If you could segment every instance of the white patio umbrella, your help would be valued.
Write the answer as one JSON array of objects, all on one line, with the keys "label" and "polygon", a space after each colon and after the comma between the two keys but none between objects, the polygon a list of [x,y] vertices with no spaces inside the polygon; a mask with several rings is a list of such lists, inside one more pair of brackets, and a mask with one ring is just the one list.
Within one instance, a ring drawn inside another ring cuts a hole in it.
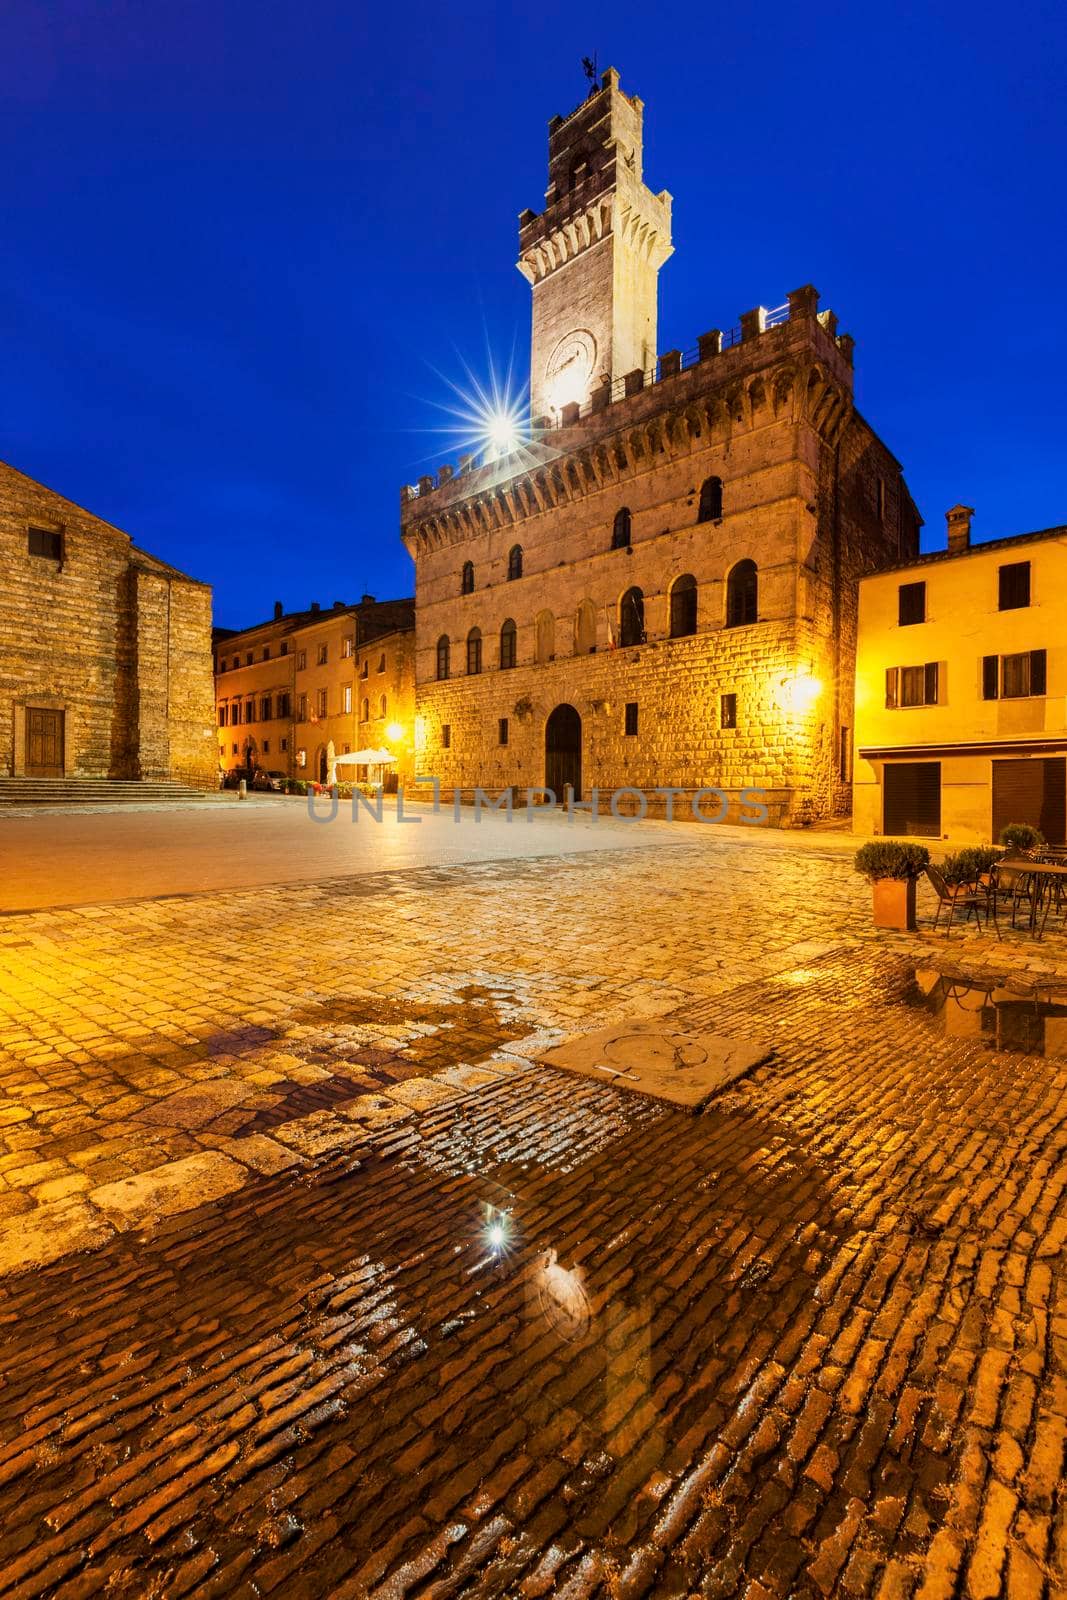
[{"label": "white patio umbrella", "polygon": [[326,753],[327,761],[327,786],[331,788],[337,783],[336,770],[336,755],[334,743],[332,739],[328,741]]},{"label": "white patio umbrella", "polygon": [[358,751],[337,756],[335,762],[336,766],[347,765],[359,766],[364,765],[381,765],[394,763],[398,758],[389,750],[368,748]]}]

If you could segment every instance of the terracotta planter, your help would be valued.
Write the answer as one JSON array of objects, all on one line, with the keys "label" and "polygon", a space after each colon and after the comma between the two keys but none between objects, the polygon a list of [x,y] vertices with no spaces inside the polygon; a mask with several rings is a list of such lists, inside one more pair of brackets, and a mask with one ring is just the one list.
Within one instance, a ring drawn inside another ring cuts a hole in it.
[{"label": "terracotta planter", "polygon": [[875,926],[911,931],[916,929],[916,879],[881,879],[873,882],[873,918]]}]

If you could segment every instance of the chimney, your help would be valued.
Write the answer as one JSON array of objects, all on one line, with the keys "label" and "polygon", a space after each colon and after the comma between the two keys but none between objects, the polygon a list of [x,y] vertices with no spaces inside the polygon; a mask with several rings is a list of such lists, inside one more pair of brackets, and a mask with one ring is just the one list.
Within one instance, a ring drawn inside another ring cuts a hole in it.
[{"label": "chimney", "polygon": [[274,603],[274,620],[280,620],[283,615],[283,602],[277,599]]},{"label": "chimney", "polygon": [[344,609],[346,603],[342,600],[335,600],[333,603],[333,610],[339,610]]},{"label": "chimney", "polygon": [[320,603],[314,600],[310,605],[310,611],[317,614],[320,610]]},{"label": "chimney", "polygon": [[361,604],[368,605],[376,604],[375,596],[364,593],[362,597]]},{"label": "chimney", "polygon": [[974,514],[974,508],[958,504],[946,512],[948,549],[950,553],[960,553],[970,548],[970,537],[971,519]]}]

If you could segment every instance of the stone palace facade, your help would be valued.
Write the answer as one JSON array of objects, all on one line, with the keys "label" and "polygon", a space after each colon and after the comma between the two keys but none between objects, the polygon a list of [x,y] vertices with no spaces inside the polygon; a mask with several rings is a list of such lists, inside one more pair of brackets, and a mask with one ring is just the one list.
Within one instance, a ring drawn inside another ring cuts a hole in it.
[{"label": "stone palace facade", "polygon": [[788,823],[849,810],[858,579],[866,573],[917,554],[920,522],[897,461],[853,405],[853,344],[810,286],[794,291],[777,311],[747,311],[736,330],[705,332],[692,351],[657,353],[657,276],[671,249],[671,196],[651,193],[642,179],[642,106],[610,70],[576,111],[549,124],[549,183],[544,211],[520,215],[520,269],[532,286],[532,436],[501,459],[444,468],[402,491],[401,532],[416,569],[416,742],[419,773],[439,778],[444,792],[536,787],[642,791],[652,812],[666,805],[656,789],[722,788],[735,818],[745,789],[761,788],[773,822]]}]

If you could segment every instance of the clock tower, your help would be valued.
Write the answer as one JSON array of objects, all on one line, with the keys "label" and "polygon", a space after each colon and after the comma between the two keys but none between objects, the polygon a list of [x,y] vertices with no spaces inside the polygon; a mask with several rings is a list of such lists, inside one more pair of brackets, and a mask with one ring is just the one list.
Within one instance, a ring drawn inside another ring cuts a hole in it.
[{"label": "clock tower", "polygon": [[573,401],[585,407],[595,389],[638,368],[648,371],[657,360],[657,272],[671,254],[671,194],[654,195],[642,180],[643,102],[620,91],[618,72],[608,69],[583,103],[566,118],[554,117],[549,125],[549,181],[543,213],[521,212],[519,268],[532,287],[531,416],[558,422],[562,408]]}]

